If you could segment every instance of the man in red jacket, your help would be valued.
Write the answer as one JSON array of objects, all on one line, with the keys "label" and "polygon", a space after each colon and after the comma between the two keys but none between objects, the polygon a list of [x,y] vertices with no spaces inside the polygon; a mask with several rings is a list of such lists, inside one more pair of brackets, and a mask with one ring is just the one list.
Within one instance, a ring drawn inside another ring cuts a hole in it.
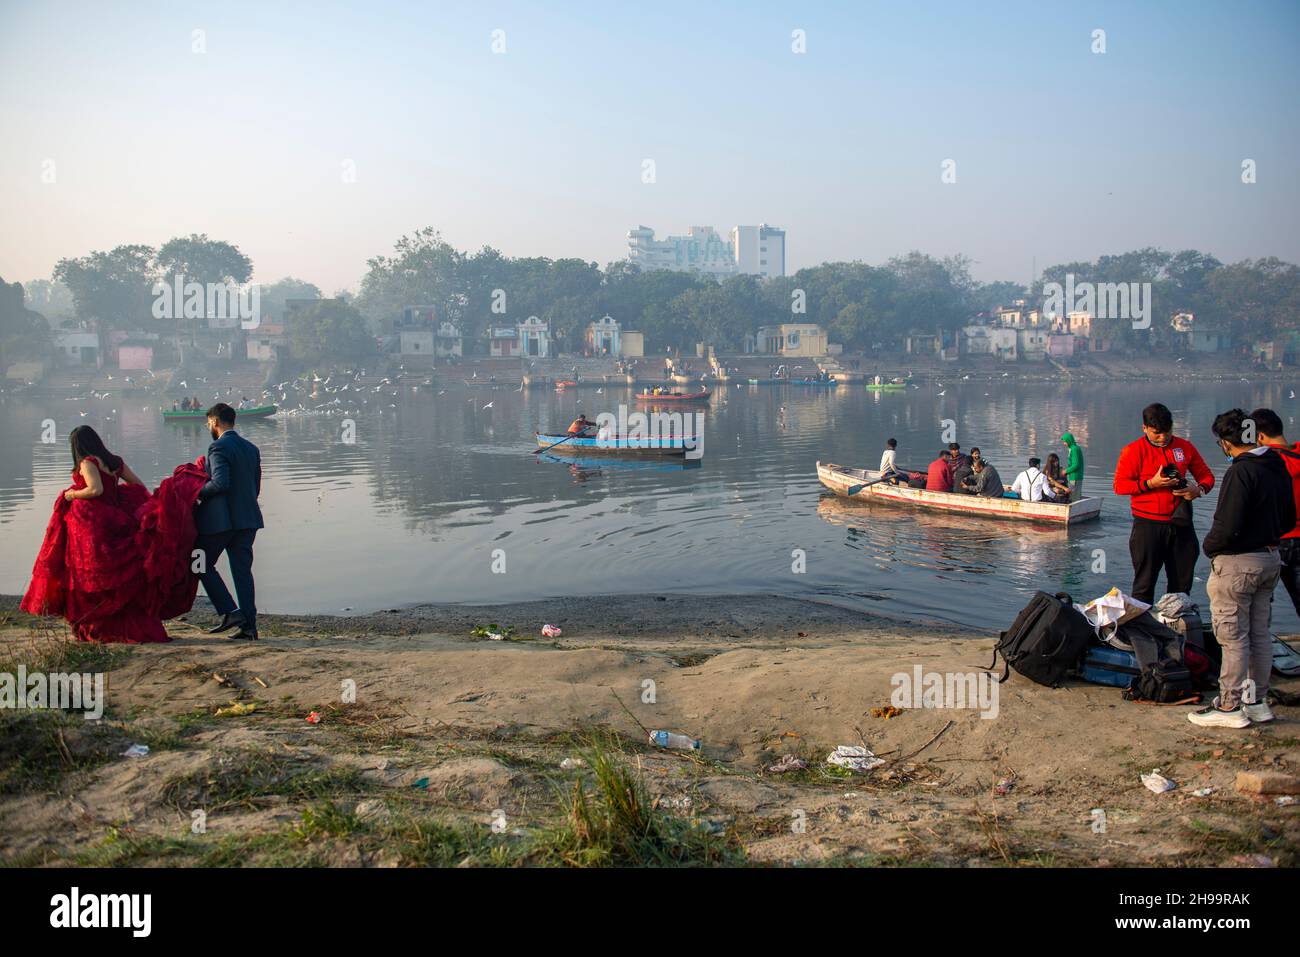
[{"label": "man in red jacket", "polygon": [[1167,592],[1190,593],[1200,546],[1192,522],[1191,501],[1213,488],[1215,478],[1198,451],[1189,441],[1173,436],[1173,415],[1165,405],[1156,402],[1143,409],[1143,437],[1127,445],[1121,452],[1115,471],[1113,486],[1116,495],[1130,496],[1133,522],[1129,545],[1135,575],[1131,593],[1134,598],[1149,604],[1154,602],[1155,589],[1161,569],[1165,569]]},{"label": "man in red jacket", "polygon": [[941,449],[937,458],[928,467],[926,491],[935,491],[952,492],[953,470],[949,449]]},{"label": "man in red jacket", "polygon": [[[1280,454],[1292,480],[1293,496],[1298,510],[1300,510],[1300,443],[1290,444],[1285,437],[1283,423],[1275,411],[1260,407],[1249,414],[1249,419],[1254,422],[1259,443],[1271,447]],[[1284,532],[1280,541],[1281,579],[1298,613],[1300,613],[1300,521],[1296,526]]]}]

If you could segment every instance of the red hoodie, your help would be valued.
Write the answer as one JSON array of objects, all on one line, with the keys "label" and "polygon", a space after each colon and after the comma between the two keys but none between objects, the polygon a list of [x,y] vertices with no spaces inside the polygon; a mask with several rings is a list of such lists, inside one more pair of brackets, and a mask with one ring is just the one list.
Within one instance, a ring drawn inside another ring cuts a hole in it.
[{"label": "red hoodie", "polygon": [[[1300,519],[1300,443],[1296,443],[1290,446],[1266,444],[1278,451],[1292,479],[1293,494],[1298,510],[1298,519]],[[1296,527],[1284,533],[1282,538],[1300,538],[1300,520],[1298,520]],[[1289,455],[1280,453],[1284,449],[1294,454]]]},{"label": "red hoodie", "polygon": [[1173,437],[1166,447],[1156,447],[1144,436],[1124,447],[1115,468],[1113,487],[1115,494],[1131,496],[1131,507],[1133,516],[1155,521],[1168,522],[1183,499],[1175,496],[1170,488],[1148,488],[1147,483],[1165,464],[1174,465],[1182,475],[1190,474],[1205,492],[1214,486],[1214,476],[1195,447],[1185,439]]},{"label": "red hoodie", "polygon": [[929,464],[926,487],[926,491],[934,491],[952,492],[953,466],[947,457],[937,459]]}]

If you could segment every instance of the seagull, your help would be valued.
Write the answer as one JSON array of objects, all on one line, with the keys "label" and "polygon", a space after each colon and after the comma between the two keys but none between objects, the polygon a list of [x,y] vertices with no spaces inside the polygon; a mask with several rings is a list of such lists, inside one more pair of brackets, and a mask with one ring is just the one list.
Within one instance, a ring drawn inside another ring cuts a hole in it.
[{"label": "seagull", "polygon": [[1290,390],[1288,398],[1292,399],[1296,399],[1296,394],[1294,390]]},{"label": "seagull", "polygon": [[942,396],[946,395],[946,389],[937,393],[938,396]]}]

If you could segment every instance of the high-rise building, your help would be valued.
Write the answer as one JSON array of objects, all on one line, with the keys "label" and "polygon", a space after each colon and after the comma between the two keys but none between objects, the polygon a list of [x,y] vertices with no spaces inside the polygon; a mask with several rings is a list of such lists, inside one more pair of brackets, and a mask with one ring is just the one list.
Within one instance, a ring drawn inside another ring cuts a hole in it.
[{"label": "high-rise building", "polygon": [[732,246],[739,273],[756,275],[766,278],[781,277],[785,275],[785,230],[761,224],[757,226],[735,226],[732,231]]},{"label": "high-rise building", "polygon": [[785,231],[765,225],[740,226],[733,228],[730,240],[723,239],[711,226],[691,226],[685,236],[670,236],[656,240],[654,230],[644,225],[628,231],[628,260],[646,271],[657,269],[697,272],[720,279],[739,274],[757,275],[766,278],[785,275]]}]

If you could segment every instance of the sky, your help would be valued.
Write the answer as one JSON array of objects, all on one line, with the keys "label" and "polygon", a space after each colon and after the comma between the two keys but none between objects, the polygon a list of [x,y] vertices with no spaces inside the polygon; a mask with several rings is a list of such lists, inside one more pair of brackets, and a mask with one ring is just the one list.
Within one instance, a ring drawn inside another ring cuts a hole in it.
[{"label": "sky", "polygon": [[[0,0],[0,275],[7,281],[48,278],[56,261],[130,242],[158,246],[173,236],[201,233],[234,243],[252,258],[259,283],[291,275],[332,291],[357,288],[369,258],[390,253],[397,238],[431,225],[458,249],[493,247],[510,256],[577,257],[603,265],[626,255],[626,230],[641,223],[664,235],[699,225],[773,224],[786,228],[788,268],[854,258],[875,264],[910,250],[971,257],[976,279],[1029,281],[1032,269],[1147,246],[1201,249],[1229,262],[1268,255],[1299,262],[1300,1],[1209,2],[790,2],[527,3],[435,2],[23,2]],[[1242,183],[1244,160],[1254,160],[1256,182]],[[1092,51],[1103,29],[1105,53]]]}]

